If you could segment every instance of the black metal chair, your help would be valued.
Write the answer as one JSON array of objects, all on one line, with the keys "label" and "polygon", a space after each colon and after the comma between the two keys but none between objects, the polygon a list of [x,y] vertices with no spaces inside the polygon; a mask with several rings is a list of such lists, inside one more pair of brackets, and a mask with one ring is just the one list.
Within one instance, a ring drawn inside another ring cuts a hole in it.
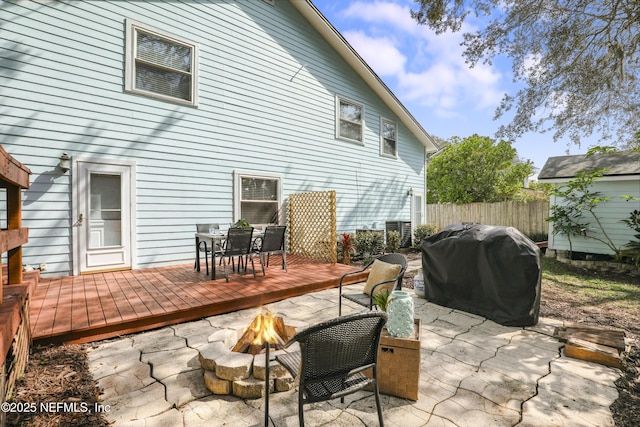
[{"label": "black metal chair", "polygon": [[[383,255],[370,261],[362,269],[344,274],[340,279],[339,290],[339,315],[342,315],[342,298],[345,298],[371,310],[377,305],[374,302],[373,297],[380,288],[394,283],[392,290],[401,290],[403,278],[407,267],[407,261],[404,255],[396,253],[392,253]],[[400,269],[394,278],[370,284],[371,291],[369,294],[365,293],[353,293],[343,294],[343,283],[346,278],[352,275],[362,273],[371,268],[376,260],[389,264],[400,265]]]},{"label": "black metal chair", "polygon": [[286,255],[285,240],[286,226],[267,226],[264,231],[264,237],[257,239],[255,250],[255,252],[259,257],[264,277],[265,273],[265,262],[264,257],[267,256],[266,263],[267,267],[269,264],[269,259],[271,254],[281,254],[282,258],[282,268],[288,272],[286,262]]},{"label": "black metal chair", "polygon": [[222,256],[223,271],[225,272],[225,277],[227,282],[229,281],[226,269],[227,264],[226,260],[231,259],[236,256],[239,257],[238,265],[240,266],[242,257],[249,256],[252,266],[254,278],[256,277],[254,262],[252,254],[253,231],[253,227],[247,228],[230,228],[228,231],[224,246],[221,250],[213,252],[213,258],[212,262],[213,268],[213,276],[215,280],[216,256]]},{"label": "black metal chair", "polygon": [[[204,254],[205,258],[206,270],[207,276],[209,273],[209,268],[208,261],[209,255],[217,248],[208,248],[207,241],[203,240],[196,239],[196,251],[199,253],[196,253],[196,260],[194,263],[194,269],[200,272],[200,267],[198,264],[199,254]],[[202,223],[200,224],[196,224],[196,229],[197,233],[210,233],[210,229],[219,229],[219,224],[215,223],[210,223],[206,224]]]},{"label": "black metal chair", "polygon": [[[299,377],[298,408],[300,426],[304,426],[303,404],[325,401],[343,397],[361,390],[372,384],[376,402],[379,425],[383,426],[382,410],[380,402],[377,372],[378,348],[381,333],[387,319],[386,313],[378,311],[371,311],[341,317],[312,326],[299,332],[286,344],[285,349],[294,342],[300,343],[300,351],[280,354],[275,358],[295,377]],[[371,368],[371,377],[362,372]]]}]

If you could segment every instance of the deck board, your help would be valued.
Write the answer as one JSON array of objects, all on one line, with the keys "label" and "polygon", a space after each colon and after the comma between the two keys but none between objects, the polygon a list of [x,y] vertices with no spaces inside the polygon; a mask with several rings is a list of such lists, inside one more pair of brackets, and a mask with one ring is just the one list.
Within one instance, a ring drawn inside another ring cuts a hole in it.
[{"label": "deck board", "polygon": [[[73,277],[51,278],[41,278],[32,298],[31,325],[33,338],[36,343],[83,343],[123,335],[247,308],[256,307],[286,298],[337,286],[342,275],[358,268],[339,264],[319,263],[302,257],[288,256],[288,273],[281,269],[281,258],[275,256],[266,271],[267,275],[263,277],[258,262],[256,279],[250,270],[245,274],[231,273],[227,283],[221,273],[215,281],[203,270],[199,273],[193,269],[193,264],[91,274]],[[362,281],[366,275],[355,278]]]}]

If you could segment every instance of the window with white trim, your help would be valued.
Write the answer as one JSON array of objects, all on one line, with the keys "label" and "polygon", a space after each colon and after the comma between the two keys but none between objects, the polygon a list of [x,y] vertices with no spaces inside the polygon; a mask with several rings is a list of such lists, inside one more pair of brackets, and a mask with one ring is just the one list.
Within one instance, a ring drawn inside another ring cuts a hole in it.
[{"label": "window with white trim", "polygon": [[126,25],[127,37],[125,73],[125,90],[132,92],[166,100],[196,106],[198,99],[197,91],[198,47],[196,43],[127,19]]},{"label": "window with white trim", "polygon": [[248,172],[239,172],[234,172],[235,178],[235,220],[244,219],[253,225],[278,224],[281,201],[281,176],[277,175],[263,174],[255,174]]},{"label": "window with white trim", "polygon": [[336,138],[343,139],[360,143],[363,143],[364,119],[364,105],[338,96],[336,98]]},{"label": "window with white trim", "polygon": [[381,128],[380,132],[381,136],[381,147],[380,149],[381,155],[396,158],[397,156],[397,141],[398,127],[396,122],[382,118],[381,119]]}]

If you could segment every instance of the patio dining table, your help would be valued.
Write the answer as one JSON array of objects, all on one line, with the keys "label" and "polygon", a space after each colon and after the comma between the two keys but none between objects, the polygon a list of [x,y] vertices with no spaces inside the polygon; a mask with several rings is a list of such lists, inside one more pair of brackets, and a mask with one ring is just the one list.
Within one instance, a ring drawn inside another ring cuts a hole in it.
[{"label": "patio dining table", "polygon": [[[211,250],[214,251],[216,247],[222,247],[227,236],[226,232],[214,233],[202,233],[196,232],[195,235],[196,261],[196,269],[199,273],[200,269],[200,254],[199,245],[201,240],[209,241],[211,245]],[[254,230],[253,235],[252,247],[255,240],[264,238],[264,231],[260,230]],[[215,266],[212,266],[212,280],[216,280],[216,271]],[[212,258],[212,264],[214,261]]]}]

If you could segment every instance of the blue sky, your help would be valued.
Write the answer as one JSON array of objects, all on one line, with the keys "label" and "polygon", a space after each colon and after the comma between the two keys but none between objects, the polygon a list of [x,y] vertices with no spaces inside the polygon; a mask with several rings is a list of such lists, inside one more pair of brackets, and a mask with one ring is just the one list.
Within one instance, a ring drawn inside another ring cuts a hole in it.
[{"label": "blue sky", "polygon": [[[317,7],[348,41],[430,134],[446,139],[455,136],[465,137],[475,133],[493,138],[500,124],[508,123],[508,116],[497,121],[493,120],[495,111],[505,93],[515,94],[517,87],[512,81],[511,64],[506,58],[500,58],[491,65],[479,64],[470,69],[462,56],[462,33],[450,33],[437,35],[425,26],[419,25],[409,17],[411,8],[416,8],[416,2],[409,0],[312,0]],[[541,168],[548,157],[585,153],[588,147],[568,145],[566,141],[553,142],[552,133],[548,132],[541,134],[527,134],[513,144],[521,158],[532,160],[537,168]],[[465,31],[473,27],[471,22],[465,24]]]}]

